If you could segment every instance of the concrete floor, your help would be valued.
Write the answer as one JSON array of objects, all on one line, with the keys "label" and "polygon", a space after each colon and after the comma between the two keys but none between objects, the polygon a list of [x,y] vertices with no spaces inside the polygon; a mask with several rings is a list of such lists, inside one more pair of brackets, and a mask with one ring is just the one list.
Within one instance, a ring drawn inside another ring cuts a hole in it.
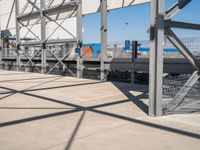
[{"label": "concrete floor", "polygon": [[68,77],[64,77],[52,75],[46,75],[31,73],[16,72],[0,71],[0,150],[91,150],[144,150],[148,149],[153,150],[162,150],[166,149],[175,150],[200,150],[200,114],[176,115],[172,115],[157,118],[146,116],[148,99],[146,86],[139,85],[131,86],[130,84],[105,82],[101,83],[95,80],[79,79]]}]

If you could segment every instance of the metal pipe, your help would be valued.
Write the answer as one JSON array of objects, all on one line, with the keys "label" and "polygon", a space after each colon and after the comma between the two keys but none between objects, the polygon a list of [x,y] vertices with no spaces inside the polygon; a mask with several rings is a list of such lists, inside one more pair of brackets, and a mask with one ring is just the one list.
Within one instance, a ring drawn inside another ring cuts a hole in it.
[{"label": "metal pipe", "polygon": [[15,0],[15,11],[16,25],[16,56],[17,70],[18,72],[20,69],[20,25],[17,18],[18,18],[19,14],[19,0]]},{"label": "metal pipe", "polygon": [[41,60],[42,68],[41,66],[42,70],[41,69],[42,73],[42,74],[46,73],[46,26],[45,17],[43,13],[43,11],[45,7],[45,2],[44,0],[40,0],[40,9],[41,25],[41,50],[42,56]]},{"label": "metal pipe", "polygon": [[77,28],[77,48],[80,49],[80,52],[77,56],[77,78],[82,78],[83,76],[83,64],[82,49],[81,51],[82,45],[82,0],[78,0],[80,1],[77,1],[78,5],[76,16]]},{"label": "metal pipe", "polygon": [[101,55],[100,70],[100,78],[102,81],[106,80],[105,73],[105,65],[104,61],[106,56],[107,46],[107,0],[101,0],[101,5],[100,3],[101,7]]}]

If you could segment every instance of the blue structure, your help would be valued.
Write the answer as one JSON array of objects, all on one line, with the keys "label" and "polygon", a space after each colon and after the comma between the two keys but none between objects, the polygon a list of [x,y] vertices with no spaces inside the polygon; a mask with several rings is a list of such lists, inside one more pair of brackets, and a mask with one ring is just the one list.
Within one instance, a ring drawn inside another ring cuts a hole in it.
[{"label": "blue structure", "polygon": [[127,51],[125,50],[130,50],[131,48],[131,44],[130,40],[125,40],[125,45],[124,50]]},{"label": "blue structure", "polygon": [[98,55],[101,51],[101,44],[99,43],[93,43],[89,44],[83,44],[83,47],[86,46],[92,47],[93,51],[93,58],[97,58]]},{"label": "blue structure", "polygon": [[[164,52],[178,52],[178,50],[174,48],[166,48],[165,47]],[[139,47],[138,51],[145,52],[151,51],[150,50],[150,48],[143,47]]]}]

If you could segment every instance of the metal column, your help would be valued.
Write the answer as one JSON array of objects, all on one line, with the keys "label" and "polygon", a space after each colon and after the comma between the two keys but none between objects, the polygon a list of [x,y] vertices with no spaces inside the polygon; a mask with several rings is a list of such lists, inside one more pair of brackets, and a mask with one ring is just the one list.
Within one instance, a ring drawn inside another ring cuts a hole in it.
[{"label": "metal column", "polygon": [[131,76],[131,84],[134,84],[134,80],[135,76],[134,78],[136,72],[135,71],[135,59],[137,59],[137,55],[138,49],[137,51],[138,45],[138,41],[132,41],[132,63]]},{"label": "metal column", "polygon": [[162,114],[162,106],[161,108],[162,95],[163,69],[163,58],[164,38],[164,0],[151,0],[151,19],[150,38],[150,60],[149,71],[150,69],[149,76],[150,81],[149,86],[149,115],[154,116],[161,116]]},{"label": "metal column", "polygon": [[3,47],[1,33],[2,33],[1,30],[1,15],[0,18],[0,65],[2,65],[2,51]]},{"label": "metal column", "polygon": [[43,11],[45,7],[45,0],[40,0],[40,9],[41,25],[41,68],[42,74],[46,73],[46,26],[45,17],[43,13]]},{"label": "metal column", "polygon": [[19,0],[15,0],[15,11],[16,25],[16,62],[17,68],[16,68],[18,72],[20,69],[20,25],[17,18],[18,18],[19,14]]},{"label": "metal column", "polygon": [[83,76],[83,64],[82,49],[81,51],[82,47],[82,0],[79,0],[77,1],[78,5],[76,16],[77,15],[76,17],[77,21],[76,20],[77,26],[77,48],[81,49],[80,50],[80,52],[77,57],[77,78],[82,78]]},{"label": "metal column", "polygon": [[105,65],[104,61],[106,56],[107,46],[107,0],[101,0],[101,5],[100,3],[101,7],[101,54],[100,67],[101,75],[100,73],[100,78],[102,81],[106,80],[105,73]]}]

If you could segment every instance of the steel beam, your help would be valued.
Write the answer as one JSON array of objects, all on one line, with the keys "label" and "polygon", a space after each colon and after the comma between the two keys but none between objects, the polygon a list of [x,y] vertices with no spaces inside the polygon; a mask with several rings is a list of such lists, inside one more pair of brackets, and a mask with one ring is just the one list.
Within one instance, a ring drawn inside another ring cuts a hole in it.
[{"label": "steel beam", "polygon": [[190,2],[192,1],[190,0],[180,0],[172,6],[168,11],[166,11],[165,19],[170,19],[174,16],[182,9]]},{"label": "steel beam", "polygon": [[46,73],[46,26],[45,17],[43,13],[43,9],[45,8],[45,0],[40,0],[40,10],[41,26],[41,55],[42,53],[41,58],[42,56],[41,61],[41,67],[42,71],[41,69],[42,74]]},{"label": "steel beam", "polygon": [[171,29],[166,29],[166,36],[171,43],[175,46],[188,61],[192,64],[195,69],[199,70],[200,68],[199,63],[198,61],[188,49],[180,40]]},{"label": "steel beam", "polygon": [[30,0],[25,0],[31,5],[33,5],[31,6],[37,10],[41,9],[36,5],[36,1],[34,2],[33,2]]},{"label": "steel beam", "polygon": [[171,29],[172,28],[190,29],[193,30],[200,30],[200,24],[186,23],[185,22],[171,21],[171,14],[174,14],[174,10],[176,10],[184,8],[191,0],[179,0],[179,1],[174,8],[170,9],[167,13],[166,11],[165,30],[165,34],[168,39],[181,53],[192,65],[196,71],[194,71],[192,75],[189,79],[180,90],[173,99],[171,103],[169,103],[167,107],[164,111],[165,115],[167,113],[171,113],[177,109],[183,101],[185,97],[190,91],[200,78],[200,63],[195,57],[189,50],[181,41]]},{"label": "steel beam", "polygon": [[10,22],[13,10],[15,5],[15,1],[13,1],[11,9],[9,15],[6,27],[6,31],[7,30]]},{"label": "steel beam", "polygon": [[[48,74],[57,66],[59,65],[57,64],[60,64],[65,67],[68,71],[70,73],[71,73],[72,76],[75,77],[74,73],[67,67],[63,61],[67,56],[65,56],[62,58],[58,58],[55,54],[48,50],[53,57],[58,61],[52,68],[50,68],[49,72],[46,74]],[[67,55],[69,55],[68,53]]]},{"label": "steel beam", "polygon": [[179,0],[179,9],[180,9],[184,8],[187,4],[191,2],[193,0]]},{"label": "steel beam", "polygon": [[40,40],[34,32],[26,25],[22,22],[18,20],[18,24],[19,23],[29,31],[36,39]]},{"label": "steel beam", "polygon": [[[52,7],[47,8],[43,8],[43,12],[48,15],[50,16],[56,14],[65,12],[73,10],[74,7],[76,7],[76,3],[73,1],[69,2],[67,2],[61,5],[57,5]],[[27,21],[39,18],[41,13],[40,12],[42,11],[38,10],[31,13],[32,14],[28,13],[24,14],[20,16],[18,16],[18,19],[23,22],[26,21]]]},{"label": "steel beam", "polygon": [[162,97],[163,71],[163,59],[164,39],[164,0],[151,0],[151,20],[150,39],[150,60],[149,71],[150,69],[149,76],[150,81],[149,86],[149,115],[154,116],[161,116],[162,114],[162,109],[161,105]]},{"label": "steel beam", "polygon": [[16,51],[16,64],[17,68],[16,68],[18,72],[20,69],[20,25],[17,18],[18,18],[19,12],[19,0],[15,0],[15,11],[16,25],[16,48],[17,46]]},{"label": "steel beam", "polygon": [[[63,39],[49,40],[46,41],[46,44],[53,44],[68,43],[75,43],[77,39],[78,38],[73,38],[69,39]],[[34,41],[32,42],[23,42],[19,45],[24,46],[33,46],[31,45],[35,46],[33,45],[39,45],[42,43],[39,41]]]},{"label": "steel beam", "polygon": [[100,78],[102,81],[106,80],[105,71],[105,63],[104,63],[106,55],[107,47],[107,0],[101,0],[101,5],[100,3],[101,7],[101,58],[100,62],[101,60],[100,65]]},{"label": "steel beam", "polygon": [[200,30],[200,24],[189,23],[176,21],[166,20],[165,23],[165,27],[168,28],[177,28],[194,30]]},{"label": "steel beam", "polygon": [[77,78],[82,78],[83,76],[83,64],[82,49],[81,51],[82,45],[82,0],[78,0],[77,2],[78,4],[77,13],[76,11],[76,16],[77,30],[76,28],[77,32],[77,48],[81,49],[80,50],[80,52],[77,57]]},{"label": "steel beam", "polygon": [[175,4],[167,11],[166,11],[165,15],[166,13],[165,18],[166,19],[170,19],[174,16],[180,11],[179,7],[179,3],[178,2]]},{"label": "steel beam", "polygon": [[59,23],[55,20],[54,20],[50,17],[48,15],[44,14],[44,15],[49,21],[53,21],[57,26],[61,28],[71,36],[74,38],[76,37],[70,32],[66,29]]},{"label": "steel beam", "polygon": [[2,65],[2,54],[3,46],[2,41],[3,43],[1,35],[2,34],[1,27],[1,15],[0,17],[0,65]]}]

